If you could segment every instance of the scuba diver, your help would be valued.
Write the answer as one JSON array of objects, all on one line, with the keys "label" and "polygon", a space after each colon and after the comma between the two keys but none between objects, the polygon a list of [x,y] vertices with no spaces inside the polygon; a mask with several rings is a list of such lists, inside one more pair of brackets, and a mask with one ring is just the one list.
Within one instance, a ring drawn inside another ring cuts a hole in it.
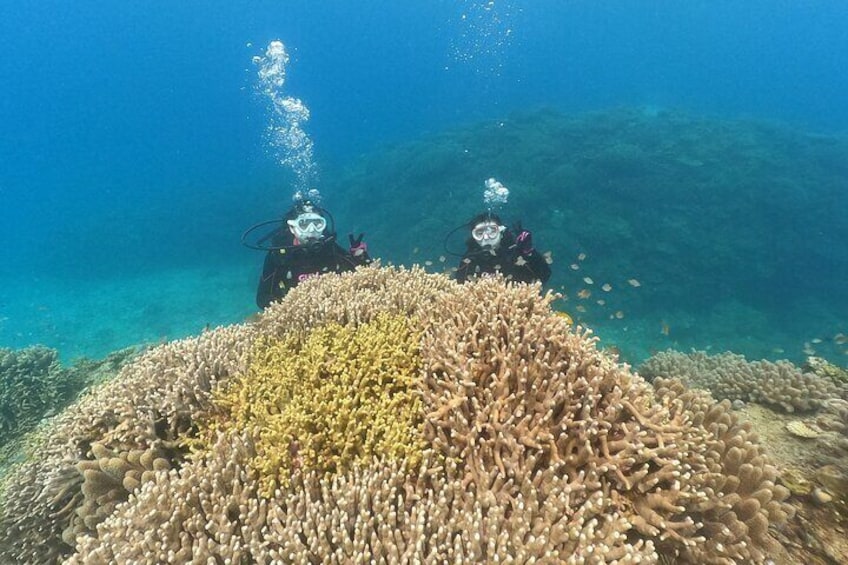
[{"label": "scuba diver", "polygon": [[520,223],[516,228],[517,235],[503,224],[500,218],[492,212],[485,212],[476,216],[464,226],[471,230],[466,243],[466,250],[456,271],[455,278],[458,282],[464,282],[468,279],[500,273],[509,281],[529,283],[539,281],[544,284],[550,277],[551,270],[546,258],[533,248],[531,231],[521,229]]},{"label": "scuba diver", "polygon": [[280,299],[302,281],[329,272],[337,273],[354,270],[357,266],[369,264],[371,260],[367,251],[367,245],[362,241],[364,234],[357,236],[349,235],[350,249],[345,251],[337,242],[334,221],[328,211],[308,200],[298,200],[284,216],[284,224],[261,239],[255,244],[246,243],[246,237],[258,228],[270,224],[278,224],[280,220],[263,222],[248,229],[242,237],[242,242],[249,247],[267,251],[262,274],[257,288],[256,303],[261,308],[265,308],[272,302]]}]

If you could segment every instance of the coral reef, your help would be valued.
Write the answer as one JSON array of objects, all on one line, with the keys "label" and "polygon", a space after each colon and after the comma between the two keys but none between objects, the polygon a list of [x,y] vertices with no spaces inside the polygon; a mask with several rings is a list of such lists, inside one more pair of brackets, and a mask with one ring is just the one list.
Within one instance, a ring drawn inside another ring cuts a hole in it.
[{"label": "coral reef", "polygon": [[537,561],[577,563],[762,563],[780,549],[771,530],[791,517],[787,489],[775,483],[776,473],[748,425],[704,392],[689,391],[679,382],[656,378],[653,386],[601,350],[590,333],[551,311],[554,295],[541,296],[537,285],[509,285],[495,278],[462,285],[421,270],[368,268],[306,281],[251,323],[215,330],[151,350],[59,416],[50,434],[2,488],[0,560],[19,563],[166,562],[325,562],[388,561],[458,562]]},{"label": "coral reef", "polygon": [[[789,501],[796,512],[786,525],[774,533],[785,549],[774,562],[782,564],[830,565],[848,560],[848,542],[844,535],[848,525],[848,499],[845,494],[848,487],[848,453],[840,447],[840,442],[845,440],[840,414],[847,402],[840,399],[831,399],[817,412],[799,416],[754,403],[746,404],[734,412],[740,420],[748,421],[779,472],[777,482],[791,491]],[[798,436],[789,429],[799,422],[816,432],[815,437]]]},{"label": "coral reef", "polygon": [[421,425],[420,401],[412,384],[420,372],[419,337],[405,317],[380,314],[372,321],[355,327],[331,324],[317,328],[301,343],[295,338],[258,341],[248,373],[225,386],[212,400],[226,409],[226,414],[207,427],[205,447],[198,442],[195,449],[209,449],[219,434],[249,428],[261,429],[255,447],[264,456],[251,463],[263,478],[263,494],[270,495],[280,485],[287,485],[294,470],[301,467],[335,473],[348,472],[354,464],[381,456],[403,457],[416,464],[425,445],[417,430]]},{"label": "coral reef", "polygon": [[[147,466],[138,452],[148,452],[152,455],[168,454],[165,460],[172,467],[180,465],[186,451],[180,443],[194,434],[193,425],[200,415],[208,412],[210,391],[218,380],[241,370],[246,352],[243,335],[253,331],[250,325],[208,331],[197,338],[165,344],[143,354],[121,369],[119,374],[93,390],[37,431],[37,437],[30,438],[29,457],[6,476],[0,489],[0,533],[0,562],[29,563],[53,563],[72,552],[73,544],[65,541],[92,530],[104,515],[97,506],[113,506],[126,499],[130,487],[141,488],[132,483],[131,478],[143,478]],[[111,459],[125,459],[128,465],[118,464]]]},{"label": "coral reef", "polygon": [[67,398],[68,391],[64,387],[61,377],[57,351],[43,347],[38,346],[16,351],[0,347],[0,445],[4,444],[27,428],[32,427],[50,408],[58,408],[61,401]]},{"label": "coral reef", "polygon": [[138,353],[137,348],[128,348],[114,352],[101,360],[81,359],[66,367],[60,366],[56,350],[40,347],[32,347],[17,351],[0,348],[0,479],[4,476],[10,464],[22,458],[28,442],[26,434],[39,425],[51,425],[46,419],[60,411],[72,401],[87,387],[103,382],[114,376],[122,366]]},{"label": "coral reef", "polygon": [[740,400],[766,404],[783,409],[787,412],[818,410],[828,399],[848,393],[848,387],[812,373],[805,373],[788,361],[747,361],[741,354],[725,353],[711,356],[701,350],[687,354],[670,350],[654,355],[639,367],[640,374],[650,380],[658,376],[678,378],[691,388],[700,388],[710,391],[716,399]]},{"label": "coral reef", "polygon": [[[643,365],[640,372],[652,379],[661,394],[666,382],[660,375],[674,376],[691,386],[708,388],[717,396],[735,399],[730,417],[735,421],[747,421],[744,426],[757,434],[760,443],[768,453],[774,466],[766,472],[770,481],[790,492],[789,502],[793,510],[785,527],[774,532],[783,549],[773,554],[776,563],[806,563],[810,565],[841,563],[848,559],[848,546],[842,534],[848,526],[848,406],[843,369],[814,357],[809,358],[803,373],[787,362],[772,364],[765,362],[748,363],[739,355],[724,354],[710,357],[702,352],[687,354],[668,351],[656,355]],[[785,383],[774,382],[775,365],[784,365]],[[803,394],[814,402],[798,401]],[[706,394],[695,389],[684,394]]]},{"label": "coral reef", "polygon": [[[782,124],[699,116],[672,108],[621,107],[594,112],[564,114],[552,108],[517,112],[501,118],[440,131],[416,140],[383,148],[325,176],[328,193],[340,195],[339,211],[366,231],[382,258],[401,264],[431,260],[434,269],[456,267],[455,260],[440,263],[442,237],[481,210],[478,189],[486,176],[494,175],[512,189],[510,202],[500,215],[509,222],[520,221],[532,231],[539,251],[551,251],[555,262],[550,285],[575,298],[585,276],[610,282],[615,290],[580,304],[586,311],[568,310],[577,321],[592,326],[606,341],[615,340],[628,360],[640,361],[669,346],[682,351],[709,346],[744,354],[750,359],[784,357],[799,365],[803,360],[802,343],[810,340],[816,354],[841,363],[847,342],[834,343],[829,337],[846,330],[841,312],[848,311],[844,282],[848,277],[848,226],[841,211],[848,207],[848,137],[817,135]],[[581,252],[587,256],[579,271],[567,268]],[[638,291],[626,284],[631,275],[642,283]],[[671,333],[659,333],[663,322]],[[620,310],[625,318],[609,318]],[[463,251],[461,239],[453,250]]]},{"label": "coral reef", "polygon": [[767,458],[750,423],[743,421],[731,411],[731,403],[727,400],[717,403],[703,391],[687,390],[680,381],[657,378],[653,383],[659,397],[665,400],[675,400],[679,409],[690,415],[694,424],[709,431],[707,458],[707,469],[719,477],[715,494],[719,496],[719,502],[711,501],[701,509],[703,513],[701,519],[710,531],[701,560],[709,557],[717,547],[739,544],[745,545],[747,536],[756,539],[759,544],[769,547],[776,554],[778,546],[767,534],[768,520],[781,524],[795,511],[782,502],[790,495],[788,488],[777,483],[778,470]]},{"label": "coral reef", "polygon": [[814,373],[822,377],[828,378],[841,387],[848,387],[848,369],[843,368],[833,364],[822,358],[814,356],[810,356],[806,360],[803,367],[805,371]]}]

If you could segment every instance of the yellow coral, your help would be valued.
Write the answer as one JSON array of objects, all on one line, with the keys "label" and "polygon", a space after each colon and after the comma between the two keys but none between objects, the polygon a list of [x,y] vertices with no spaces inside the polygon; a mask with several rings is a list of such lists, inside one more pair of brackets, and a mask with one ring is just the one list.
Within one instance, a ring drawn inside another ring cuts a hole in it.
[{"label": "yellow coral", "polygon": [[258,430],[257,456],[252,463],[263,479],[264,491],[269,494],[278,485],[288,485],[293,470],[304,469],[326,472],[346,472],[354,463],[378,456],[405,457],[414,464],[419,460],[424,446],[421,430],[422,412],[415,384],[420,372],[419,333],[405,317],[381,314],[372,322],[355,327],[332,324],[316,329],[304,341],[294,336],[280,340],[262,339],[257,341],[248,372],[214,397],[213,401],[225,409],[226,417],[214,427],[219,430],[253,428]]}]

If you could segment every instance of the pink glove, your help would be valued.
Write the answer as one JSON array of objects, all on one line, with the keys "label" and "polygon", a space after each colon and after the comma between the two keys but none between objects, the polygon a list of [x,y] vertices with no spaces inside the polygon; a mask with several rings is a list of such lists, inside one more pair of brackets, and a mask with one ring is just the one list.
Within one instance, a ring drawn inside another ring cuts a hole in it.
[{"label": "pink glove", "polygon": [[516,245],[519,250],[523,255],[527,255],[533,252],[532,235],[530,231],[526,230],[522,230],[516,237]]}]

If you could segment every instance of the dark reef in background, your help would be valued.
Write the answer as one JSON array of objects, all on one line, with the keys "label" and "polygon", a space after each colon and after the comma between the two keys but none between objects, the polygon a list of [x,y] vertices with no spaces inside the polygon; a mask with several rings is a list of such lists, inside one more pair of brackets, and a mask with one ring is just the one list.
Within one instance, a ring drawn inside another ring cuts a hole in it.
[{"label": "dark reef in background", "polygon": [[[638,358],[663,347],[729,349],[755,356],[800,358],[810,339],[822,353],[844,364],[844,350],[829,337],[846,330],[848,262],[848,139],[813,135],[771,123],[704,118],[677,111],[624,108],[579,115],[566,115],[550,110],[515,114],[500,122],[472,125],[368,155],[339,173],[323,175],[328,188],[354,229],[366,231],[375,255],[400,263],[432,261],[438,268],[444,235],[482,208],[483,180],[493,176],[511,188],[510,201],[501,214],[532,229],[539,248],[552,251],[555,264],[551,286],[570,296],[563,308],[594,327],[607,326],[600,334],[615,341],[641,343],[631,351]],[[592,296],[581,301],[575,294],[584,287]],[[613,287],[608,293],[599,288],[605,282]],[[454,266],[456,259],[448,255],[446,266]],[[656,341],[648,346],[640,332]],[[638,279],[638,289],[627,283]]]}]

